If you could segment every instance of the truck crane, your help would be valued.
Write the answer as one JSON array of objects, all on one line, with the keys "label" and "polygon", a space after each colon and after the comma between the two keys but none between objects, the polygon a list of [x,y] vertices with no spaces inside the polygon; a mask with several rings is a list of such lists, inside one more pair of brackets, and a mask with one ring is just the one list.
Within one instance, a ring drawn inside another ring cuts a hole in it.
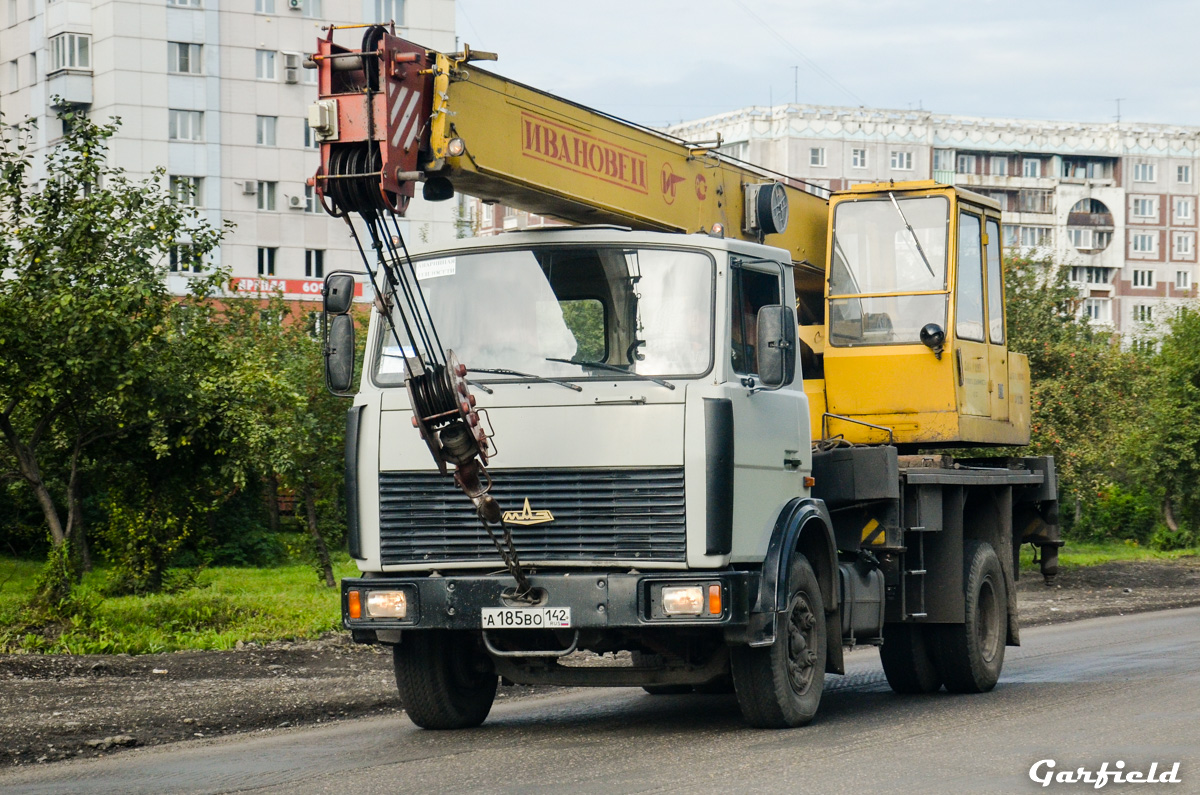
[{"label": "truck crane", "polygon": [[[361,573],[340,583],[343,621],[356,642],[391,645],[400,700],[417,726],[467,728],[485,721],[501,679],[512,683],[644,687],[649,693],[733,690],[747,723],[763,727],[800,727],[816,716],[826,675],[843,673],[845,648],[878,645],[888,684],[901,693],[988,692],[999,678],[1006,646],[1020,643],[1015,584],[1022,542],[1040,549],[1043,576],[1055,575],[1059,542],[1054,462],[1048,457],[979,456],[978,450],[1027,444],[1030,424],[1028,359],[1006,348],[1000,210],[992,199],[935,182],[874,183],[830,194],[721,154],[717,142],[690,144],[477,68],[488,52],[440,53],[370,25],[357,49],[335,43],[331,27],[308,62],[318,70],[318,98],[308,115],[322,152],[312,183],[326,210],[350,222],[375,294],[357,391],[352,273],[329,274],[324,289],[327,383],[353,399],[345,430],[349,550]],[[461,193],[571,222],[574,226],[470,240],[411,256],[398,224],[418,186],[429,200]]]}]

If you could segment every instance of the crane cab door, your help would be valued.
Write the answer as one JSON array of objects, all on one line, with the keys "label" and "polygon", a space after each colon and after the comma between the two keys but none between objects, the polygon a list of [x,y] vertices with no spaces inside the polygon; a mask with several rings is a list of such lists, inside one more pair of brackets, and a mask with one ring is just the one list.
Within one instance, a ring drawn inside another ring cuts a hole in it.
[{"label": "crane cab door", "polygon": [[958,215],[958,237],[955,306],[955,368],[959,411],[963,414],[979,416],[991,416],[991,398],[989,392],[990,368],[985,309],[984,276],[984,255],[982,215],[964,204]]},{"label": "crane cab door", "polygon": [[999,219],[989,215],[985,220],[984,253],[988,338],[988,350],[991,418],[997,420],[1007,421],[1009,417],[1008,353],[1006,346],[1006,320],[1004,312],[1004,292],[1002,268],[1001,243],[1002,238]]}]

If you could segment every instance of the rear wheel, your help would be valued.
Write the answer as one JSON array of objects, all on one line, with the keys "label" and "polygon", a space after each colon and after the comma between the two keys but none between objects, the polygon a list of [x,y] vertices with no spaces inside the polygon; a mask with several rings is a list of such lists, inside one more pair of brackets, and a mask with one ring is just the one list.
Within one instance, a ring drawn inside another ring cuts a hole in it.
[{"label": "rear wheel", "polygon": [[826,658],[826,630],[823,600],[815,574],[804,556],[797,555],[789,568],[786,610],[778,620],[776,642],[769,647],[757,648],[742,646],[731,649],[731,666],[736,695],[745,720],[751,725],[762,728],[782,728],[802,726],[810,722],[816,714],[823,689]]},{"label": "rear wheel", "polygon": [[406,631],[402,642],[394,647],[394,665],[396,682],[404,709],[415,724],[427,729],[458,729],[478,726],[486,719],[495,698],[498,681],[492,662],[483,649],[478,637],[471,633],[442,630]]},{"label": "rear wheel", "polygon": [[889,686],[898,694],[922,694],[935,692],[940,689],[942,683],[927,642],[930,626],[915,624],[889,623],[884,626],[884,642],[880,650],[880,657]]},{"label": "rear wheel", "polygon": [[979,693],[991,690],[998,680],[1003,664],[1007,631],[1007,590],[1001,565],[992,546],[983,542],[969,540],[964,543],[964,575],[965,623],[937,627],[937,642],[933,645],[934,661],[948,691],[959,693]]}]

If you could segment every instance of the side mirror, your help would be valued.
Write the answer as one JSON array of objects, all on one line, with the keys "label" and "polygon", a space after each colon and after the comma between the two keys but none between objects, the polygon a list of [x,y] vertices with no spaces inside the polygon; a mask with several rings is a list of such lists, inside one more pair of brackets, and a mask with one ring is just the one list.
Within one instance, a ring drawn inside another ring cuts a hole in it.
[{"label": "side mirror", "polygon": [[356,285],[353,275],[345,272],[330,273],[326,278],[322,289],[323,309],[326,315],[341,315],[350,311],[355,293]]},{"label": "side mirror", "polygon": [[322,318],[324,363],[326,385],[330,392],[339,396],[352,396],[356,353],[354,325],[354,319],[351,313],[356,287],[354,276],[350,272],[338,271],[329,274],[325,279],[322,290],[323,308],[324,313]]},{"label": "side mirror", "polygon": [[937,323],[929,323],[921,328],[919,335],[921,342],[932,350],[937,359],[941,359],[945,341],[945,332]]},{"label": "side mirror", "polygon": [[757,315],[757,345],[758,373],[761,383],[767,388],[777,388],[792,381],[795,373],[797,331],[794,311],[789,307],[781,305],[768,305],[760,308]]},{"label": "side mirror", "polygon": [[328,332],[324,348],[326,384],[329,390],[336,395],[348,395],[353,384],[355,355],[354,319],[349,313],[333,316],[328,323]]}]

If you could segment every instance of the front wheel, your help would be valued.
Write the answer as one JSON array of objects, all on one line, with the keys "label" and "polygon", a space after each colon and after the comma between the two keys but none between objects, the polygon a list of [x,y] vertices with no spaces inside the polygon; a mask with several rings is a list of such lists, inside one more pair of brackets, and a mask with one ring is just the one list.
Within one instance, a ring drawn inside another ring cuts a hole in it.
[{"label": "front wheel", "polygon": [[997,683],[1004,660],[1007,624],[1007,592],[1003,570],[992,546],[984,542],[969,540],[964,544],[964,579],[965,623],[937,626],[937,640],[933,647],[935,663],[948,691],[958,693],[981,693],[991,690]]},{"label": "front wheel", "polygon": [[498,679],[491,661],[482,647],[478,637],[470,633],[441,630],[404,632],[402,642],[394,647],[394,665],[396,682],[404,709],[415,724],[425,729],[462,729],[480,725],[489,713],[497,691]]},{"label": "front wheel", "polygon": [[731,649],[731,667],[735,692],[744,718],[752,726],[763,728],[786,728],[807,725],[816,715],[823,689],[826,660],[826,627],[823,600],[815,574],[804,556],[796,555],[789,569],[787,610],[778,618],[776,642],[769,647],[759,648],[741,646]]}]

